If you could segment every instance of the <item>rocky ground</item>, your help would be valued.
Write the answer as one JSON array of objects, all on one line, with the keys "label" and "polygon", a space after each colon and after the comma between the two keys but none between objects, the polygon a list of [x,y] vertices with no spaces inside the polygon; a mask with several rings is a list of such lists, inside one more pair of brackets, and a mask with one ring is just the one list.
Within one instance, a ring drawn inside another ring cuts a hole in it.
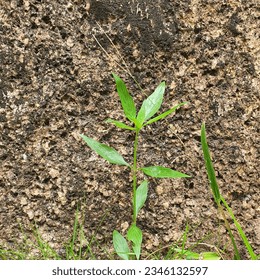
[{"label": "rocky ground", "polygon": [[[123,121],[122,112],[111,72],[115,72],[124,80],[139,107],[146,94],[151,93],[162,80],[166,81],[167,87],[162,112],[179,102],[188,101],[188,105],[178,110],[175,115],[145,129],[141,136],[139,150],[140,165],[162,165],[189,174],[192,178],[176,180],[150,180],[149,198],[141,213],[138,223],[144,233],[144,252],[151,252],[177,241],[183,233],[188,222],[193,229],[189,238],[189,244],[211,234],[204,243],[213,244],[222,249],[230,246],[226,232],[221,225],[208,185],[200,142],[200,129],[202,122],[206,122],[208,139],[221,191],[236,215],[256,253],[260,254],[259,181],[259,88],[260,55],[259,4],[257,0],[206,1],[192,0],[142,0],[90,0],[45,0],[0,0],[0,235],[0,244],[11,247],[22,240],[21,224],[26,234],[30,234],[32,225],[36,223],[44,239],[59,251],[71,235],[76,208],[79,204],[81,218],[88,239],[94,234],[100,245],[112,251],[111,235],[114,228],[124,233],[131,222],[131,179],[127,169],[109,164],[89,150],[78,135],[83,133],[116,148],[131,163],[133,135],[104,122],[108,117]],[[95,248],[98,258],[106,258],[106,254]],[[131,74],[145,91],[139,90]],[[240,249],[244,258],[248,258],[241,245]]]}]

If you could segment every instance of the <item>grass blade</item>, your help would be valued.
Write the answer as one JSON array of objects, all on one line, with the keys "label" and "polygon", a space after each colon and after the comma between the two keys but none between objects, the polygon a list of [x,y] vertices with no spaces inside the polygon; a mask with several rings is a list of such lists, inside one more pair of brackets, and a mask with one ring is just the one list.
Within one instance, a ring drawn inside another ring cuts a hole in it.
[{"label": "grass blade", "polygon": [[216,178],[215,172],[211,159],[207,142],[206,136],[205,123],[203,123],[201,129],[201,141],[204,158],[208,176],[208,178],[210,182],[211,187],[215,202],[216,202],[218,206],[220,203],[220,194],[219,189]]},{"label": "grass blade", "polygon": [[150,120],[145,123],[144,126],[148,125],[149,124],[153,123],[159,120],[163,119],[175,111],[175,110],[184,105],[188,103],[186,102],[182,102],[184,103],[181,103],[173,107],[167,111]]},{"label": "grass blade", "polygon": [[144,100],[141,107],[139,113],[138,111],[137,119],[142,125],[143,123],[143,122],[151,118],[160,108],[163,100],[163,96],[165,91],[165,82],[162,82],[148,98]]},{"label": "grass blade", "polygon": [[68,243],[68,245],[66,247],[66,259],[69,260],[73,260],[77,259],[77,254],[75,252],[75,248],[76,242],[78,235],[79,222],[78,217],[78,209],[77,209],[74,222],[73,231],[72,237]]},{"label": "grass blade", "polygon": [[254,253],[252,248],[247,238],[240,225],[236,219],[231,209],[228,205],[224,198],[221,195],[221,201],[222,201],[230,216],[233,220],[236,227],[243,241],[244,245],[245,245],[252,260],[256,260],[258,259],[255,253]]},{"label": "grass blade", "polygon": [[47,260],[48,259],[56,260],[61,259],[57,252],[50,246],[48,242],[44,241],[38,230],[38,229],[35,225],[35,229],[33,232],[35,238],[37,243],[37,246],[36,246],[39,251],[40,255],[41,255],[41,259]]},{"label": "grass blade", "polygon": [[152,166],[150,167],[146,167],[140,168],[146,175],[157,178],[177,178],[186,177],[190,177],[190,176],[180,172],[173,170],[172,169],[160,166]]},{"label": "grass blade", "polygon": [[136,110],[135,105],[133,99],[129,93],[126,86],[122,80],[116,74],[112,73],[113,76],[116,83],[118,95],[119,95],[122,106],[126,117],[131,121],[133,121],[136,117]]},{"label": "grass blade", "polygon": [[237,247],[235,239],[231,230],[230,225],[227,219],[226,218],[223,208],[221,204],[219,204],[218,208],[224,220],[225,226],[228,231],[230,237],[235,253],[234,258],[235,260],[239,260],[241,259],[240,254]]},{"label": "grass blade", "polygon": [[89,147],[102,157],[111,163],[114,164],[129,166],[129,165],[124,159],[116,150],[112,148],[93,139],[81,134],[82,139],[86,142]]},{"label": "grass blade", "polygon": [[186,245],[187,240],[189,231],[189,226],[187,223],[184,234],[183,235],[182,246],[182,250],[184,250]]},{"label": "grass blade", "polygon": [[207,142],[206,135],[205,123],[203,123],[201,129],[201,140],[203,153],[207,172],[209,181],[210,181],[211,188],[213,195],[214,199],[218,206],[218,208],[225,222],[225,225],[229,233],[229,235],[231,239],[235,253],[235,259],[241,259],[240,256],[234,237],[230,228],[229,222],[227,220],[224,213],[221,203],[221,197],[219,189],[217,182],[214,168],[212,163],[208,146]]}]

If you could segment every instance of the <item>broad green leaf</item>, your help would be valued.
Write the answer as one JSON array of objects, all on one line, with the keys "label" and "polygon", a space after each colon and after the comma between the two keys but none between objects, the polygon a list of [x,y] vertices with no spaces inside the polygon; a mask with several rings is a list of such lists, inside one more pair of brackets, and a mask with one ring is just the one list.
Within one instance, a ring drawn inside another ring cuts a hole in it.
[{"label": "broad green leaf", "polygon": [[148,183],[147,181],[143,181],[139,187],[137,188],[136,193],[136,215],[138,215],[138,213],[143,206],[147,198],[148,188]]},{"label": "broad green leaf", "polygon": [[220,203],[220,194],[218,185],[216,177],[214,168],[212,163],[208,146],[206,136],[205,123],[203,123],[201,129],[201,141],[204,158],[205,163],[207,172],[208,178],[210,182],[211,187],[215,202],[216,202],[218,206]]},{"label": "broad green leaf", "polygon": [[116,252],[121,258],[125,260],[129,260],[129,257],[130,251],[126,240],[118,231],[114,230],[113,233],[113,245]]},{"label": "broad green leaf", "polygon": [[113,164],[124,165],[129,166],[129,165],[124,159],[116,150],[112,148],[93,139],[81,134],[82,139],[86,142],[89,147],[102,157],[108,161]]},{"label": "broad green leaf", "polygon": [[181,103],[173,107],[169,110],[161,114],[154,118],[153,118],[145,123],[144,126],[148,125],[149,124],[153,123],[159,120],[163,119],[180,107],[188,103],[186,102],[182,102],[184,103]]},{"label": "broad green leaf", "polygon": [[177,172],[179,171],[172,170],[172,169],[160,166],[152,166],[150,167],[146,167],[140,168],[146,175],[157,178],[177,178],[186,177],[190,177],[190,176],[183,173]]},{"label": "broad green leaf", "polygon": [[133,121],[136,117],[136,110],[135,105],[133,99],[129,93],[124,83],[116,74],[112,73],[113,76],[115,80],[117,88],[117,92],[118,92],[123,109],[126,117],[131,121]]},{"label": "broad green leaf", "polygon": [[140,109],[138,113],[137,119],[142,125],[143,123],[143,122],[149,119],[160,109],[163,99],[163,97],[165,89],[165,82],[162,82],[156,89],[148,98],[144,100]]},{"label": "broad green leaf", "polygon": [[128,240],[133,242],[133,250],[136,256],[137,260],[139,260],[141,251],[142,237],[142,233],[141,229],[139,229],[136,225],[132,225],[129,229],[127,233],[127,238]]},{"label": "broad green leaf", "polygon": [[115,125],[120,128],[130,130],[135,130],[135,128],[129,126],[121,122],[111,119],[107,119],[106,122],[111,123]]}]

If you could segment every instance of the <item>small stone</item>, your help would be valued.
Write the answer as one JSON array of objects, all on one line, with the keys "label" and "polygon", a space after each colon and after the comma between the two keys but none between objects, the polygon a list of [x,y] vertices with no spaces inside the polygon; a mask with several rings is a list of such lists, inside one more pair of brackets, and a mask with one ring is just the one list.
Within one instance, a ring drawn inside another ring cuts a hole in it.
[{"label": "small stone", "polygon": [[129,223],[127,222],[125,222],[121,224],[121,228],[124,233],[129,227]]},{"label": "small stone", "polygon": [[30,220],[32,220],[34,217],[34,211],[33,210],[29,210],[28,209],[27,214]]},{"label": "small stone", "polygon": [[74,42],[72,38],[70,37],[69,37],[66,42],[66,45],[71,48],[72,47],[74,46]]},{"label": "small stone", "polygon": [[167,209],[168,207],[169,209],[169,202],[168,201],[163,203],[163,207]]},{"label": "small stone", "polygon": [[159,195],[163,194],[164,190],[162,186],[157,186],[156,189],[156,193]]},{"label": "small stone", "polygon": [[136,58],[141,54],[139,52],[136,48],[133,52],[133,56]]},{"label": "small stone", "polygon": [[49,172],[50,176],[53,178],[57,178],[59,175],[59,171],[53,168],[51,168]]},{"label": "small stone", "polygon": [[20,205],[24,205],[23,206],[28,204],[27,198],[26,197],[22,197],[20,203],[22,204]]}]

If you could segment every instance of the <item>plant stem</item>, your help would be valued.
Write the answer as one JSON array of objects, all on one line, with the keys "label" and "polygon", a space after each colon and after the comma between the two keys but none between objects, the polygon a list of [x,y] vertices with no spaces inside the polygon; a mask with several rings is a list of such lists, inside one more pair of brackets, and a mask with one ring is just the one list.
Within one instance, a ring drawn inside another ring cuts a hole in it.
[{"label": "plant stem", "polygon": [[235,253],[235,256],[236,260],[240,260],[241,259],[236,243],[230,227],[230,225],[227,219],[223,208],[221,204],[219,202],[218,207],[218,208],[224,220],[225,226],[228,231],[230,237],[232,242]]},{"label": "plant stem", "polygon": [[135,138],[134,145],[134,151],[133,168],[133,224],[136,225],[137,216],[136,207],[136,198],[137,180],[137,157],[138,139],[140,129],[136,128]]},{"label": "plant stem", "polygon": [[249,254],[250,254],[251,260],[257,260],[257,257],[255,253],[254,253],[252,248],[249,242],[246,237],[246,236],[237,220],[236,219],[231,209],[228,205],[224,198],[221,195],[221,201],[222,201],[230,216],[233,220],[236,227],[247,249]]}]

